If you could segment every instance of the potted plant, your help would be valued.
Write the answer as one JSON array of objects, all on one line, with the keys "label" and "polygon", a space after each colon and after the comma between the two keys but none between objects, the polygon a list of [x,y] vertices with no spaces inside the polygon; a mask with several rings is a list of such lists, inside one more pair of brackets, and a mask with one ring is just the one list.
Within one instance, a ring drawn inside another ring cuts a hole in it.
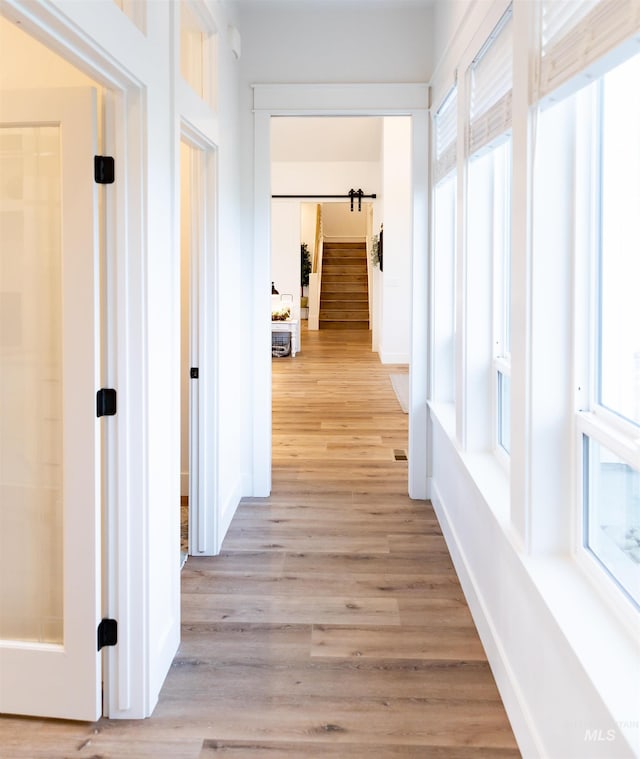
[{"label": "potted plant", "polygon": [[300,314],[301,318],[308,318],[308,298],[305,294],[304,288],[309,286],[309,278],[312,266],[311,263],[311,258],[307,243],[302,242],[300,246],[301,264],[301,297],[300,304],[301,312]]}]

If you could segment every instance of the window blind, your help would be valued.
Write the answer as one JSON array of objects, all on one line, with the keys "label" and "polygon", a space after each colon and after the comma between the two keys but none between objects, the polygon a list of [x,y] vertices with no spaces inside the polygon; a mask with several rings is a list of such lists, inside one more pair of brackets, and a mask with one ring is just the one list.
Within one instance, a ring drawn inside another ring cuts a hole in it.
[{"label": "window blind", "polygon": [[510,7],[501,19],[470,66],[471,82],[470,119],[468,145],[470,156],[491,142],[497,137],[511,128],[512,54],[513,45],[512,12]]},{"label": "window blind", "polygon": [[542,0],[542,28],[540,74],[538,89],[538,98],[544,97],[580,73],[589,69],[594,63],[628,39],[640,34],[640,0]]},{"label": "window blind", "polygon": [[434,119],[435,147],[435,156],[433,178],[435,185],[456,168],[457,154],[456,146],[457,140],[457,89],[455,85],[445,98],[436,113]]}]

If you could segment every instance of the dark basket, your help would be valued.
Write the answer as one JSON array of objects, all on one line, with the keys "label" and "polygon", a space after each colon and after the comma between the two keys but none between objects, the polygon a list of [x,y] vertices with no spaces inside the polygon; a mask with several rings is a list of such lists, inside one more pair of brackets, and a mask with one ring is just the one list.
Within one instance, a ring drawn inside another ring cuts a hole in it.
[{"label": "dark basket", "polygon": [[272,357],[285,357],[290,355],[291,351],[291,335],[287,332],[272,332]]}]

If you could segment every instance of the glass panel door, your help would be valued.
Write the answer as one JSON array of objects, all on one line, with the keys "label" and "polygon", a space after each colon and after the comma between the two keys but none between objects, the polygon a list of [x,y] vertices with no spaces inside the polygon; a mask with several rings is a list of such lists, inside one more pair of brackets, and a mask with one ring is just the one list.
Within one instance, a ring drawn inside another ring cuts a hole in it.
[{"label": "glass panel door", "polygon": [[61,183],[59,126],[25,126],[0,129],[0,296],[0,639],[57,643],[63,642],[62,533],[62,424],[61,249],[60,226]]},{"label": "glass panel door", "polygon": [[100,303],[97,192],[93,177],[97,130],[96,90],[89,88],[1,91],[0,102],[0,679],[0,712],[93,721],[101,714],[101,658],[97,648],[97,628],[101,617],[100,570],[101,465],[100,422],[96,417],[96,391],[99,387]]}]

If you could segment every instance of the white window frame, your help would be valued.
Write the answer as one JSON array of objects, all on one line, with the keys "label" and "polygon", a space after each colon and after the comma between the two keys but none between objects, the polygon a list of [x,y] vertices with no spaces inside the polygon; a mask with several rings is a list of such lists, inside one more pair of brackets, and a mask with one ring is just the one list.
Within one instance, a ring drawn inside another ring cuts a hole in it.
[{"label": "white window frame", "polygon": [[[510,455],[500,443],[500,420],[499,375],[511,376],[510,356],[505,350],[505,308],[509,306],[510,296],[504,288],[504,255],[511,256],[509,211],[512,182],[511,159],[512,145],[511,110],[513,78],[513,28],[512,5],[505,3],[486,37],[469,59],[464,80],[466,84],[464,202],[461,212],[464,218],[464,278],[462,311],[464,315],[463,398],[463,418],[461,441],[467,450],[484,450],[493,454],[508,476],[510,468]],[[472,183],[486,184],[486,194],[480,205],[484,204],[487,221],[476,227],[483,214],[474,205]],[[487,159],[491,160],[481,176],[474,173],[473,162]],[[502,155],[496,153],[506,141],[509,145],[509,161],[503,161]],[[489,279],[476,278],[480,264],[486,267]],[[486,412],[478,413],[478,403],[486,404]],[[481,367],[484,377],[478,383],[478,371]],[[469,237],[480,232],[479,242]],[[469,409],[475,409],[471,419]]]},{"label": "white window frame", "polygon": [[[439,275],[445,268],[450,275],[450,289],[439,284],[433,291],[433,306],[431,335],[433,347],[432,384],[434,400],[455,404],[456,394],[456,261],[457,231],[457,176],[455,171],[450,171],[433,186],[432,197],[433,282],[439,283],[441,279]],[[439,192],[445,190],[448,183],[452,185],[449,189],[452,194],[451,203],[453,213],[443,218],[438,204]],[[442,224],[451,226],[448,231],[452,244],[446,248],[438,243]],[[441,348],[441,339],[450,339],[451,356],[446,348]],[[445,335],[445,327],[451,334]]]},{"label": "white window frame", "polygon": [[[453,82],[433,112],[432,125],[431,200],[432,224],[431,235],[433,255],[431,264],[432,282],[437,283],[441,281],[440,272],[445,271],[451,287],[433,287],[432,294],[430,341],[433,347],[431,366],[431,399],[456,405],[456,289],[458,186],[458,131],[459,90],[456,71]],[[443,190],[449,184],[452,195],[442,205],[451,206],[451,213],[443,217],[442,208],[438,201]],[[450,245],[442,245],[442,237],[450,238]],[[443,226],[449,226],[444,235],[439,234]],[[449,347],[442,347],[442,341],[449,340]]]},{"label": "white window frame", "polygon": [[[503,166],[498,166],[494,155],[493,174],[493,285],[493,381],[494,385],[493,442],[494,453],[503,467],[510,469],[510,451],[502,445],[501,434],[503,413],[500,375],[511,380],[511,359],[508,341],[507,327],[510,323],[510,279],[506,274],[510,270],[511,248],[512,141],[509,133],[508,140],[510,148]],[[511,417],[509,408],[509,424]]]},{"label": "white window frame", "polygon": [[198,97],[210,106],[212,110],[217,111],[218,91],[217,78],[218,62],[218,31],[215,19],[203,0],[178,0],[178,43],[179,47],[177,59],[180,78],[189,86]]},{"label": "white window frame", "polygon": [[146,35],[147,19],[147,0],[113,0],[116,5],[142,33]]},{"label": "white window frame", "polygon": [[[575,431],[575,497],[574,556],[580,567],[622,618],[633,624],[640,608],[638,601],[632,598],[612,572],[588,545],[589,505],[586,501],[585,483],[589,473],[585,452],[585,441],[598,443],[609,450],[626,465],[640,472],[640,430],[637,425],[602,405],[598,400],[599,366],[598,343],[599,323],[599,261],[601,253],[599,228],[600,218],[600,126],[601,92],[596,81],[590,90],[581,95],[577,103],[578,112],[576,141],[577,145],[575,190],[576,194],[576,235],[577,247],[574,272],[575,290],[576,400]],[[581,238],[581,229],[590,218],[592,226],[586,238]]]}]

